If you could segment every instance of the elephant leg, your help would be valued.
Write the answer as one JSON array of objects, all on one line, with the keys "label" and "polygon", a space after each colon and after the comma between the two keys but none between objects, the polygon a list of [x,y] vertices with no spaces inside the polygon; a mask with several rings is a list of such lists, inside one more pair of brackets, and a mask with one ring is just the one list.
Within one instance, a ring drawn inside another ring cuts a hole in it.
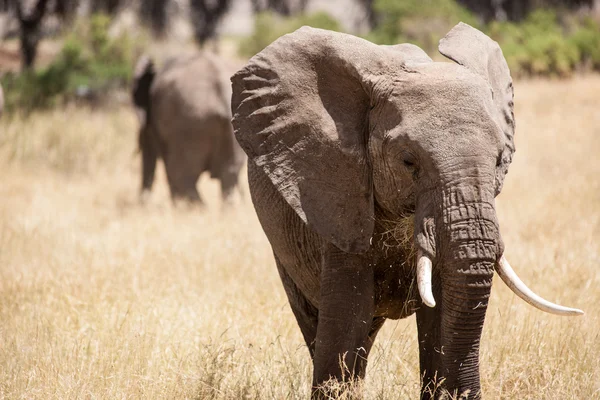
[{"label": "elephant leg", "polygon": [[185,152],[185,148],[178,152],[177,149],[170,149],[168,156],[165,160],[165,167],[172,198],[174,201],[180,199],[185,199],[193,203],[204,204],[199,193],[195,187],[201,172],[195,167],[186,161]]},{"label": "elephant leg", "polygon": [[[416,311],[416,315],[418,334],[419,356],[421,381],[422,382],[420,400],[434,400],[439,391],[442,384],[439,374],[438,369],[441,364],[441,353],[443,350],[441,347],[440,326],[441,316],[440,314],[441,306],[439,303],[434,309],[423,305]],[[442,298],[439,295],[435,298]]]},{"label": "elephant leg", "polygon": [[301,330],[303,336],[309,351],[311,358],[314,358],[315,346],[315,340],[317,332],[318,311],[306,298],[301,292],[291,278],[287,273],[276,256],[275,257],[278,271],[291,307],[293,313]]},{"label": "elephant leg", "polygon": [[315,348],[313,380],[313,398],[327,398],[339,396],[340,390],[345,391],[346,385],[339,386],[336,381],[340,383],[355,381],[363,377],[366,369],[368,351],[372,345],[371,335],[376,334],[377,328],[372,332],[374,313],[374,278],[372,269],[360,255],[346,253],[332,245],[328,245],[323,256],[317,333]]},{"label": "elephant leg", "polygon": [[228,205],[232,204],[232,195],[236,186],[238,185],[238,172],[229,171],[222,174],[220,179],[222,200],[224,205]]},{"label": "elephant leg", "polygon": [[142,193],[148,193],[152,188],[155,176],[155,172],[158,155],[157,146],[154,142],[152,127],[146,124],[139,129],[139,146],[142,156]]},{"label": "elephant leg", "polygon": [[[368,339],[367,343],[365,347],[366,355],[368,357],[377,335],[380,330],[383,326],[385,322],[386,318],[384,317],[375,317],[372,322],[370,331],[368,335]],[[366,371],[363,367],[362,372],[361,378],[363,378]]]},{"label": "elephant leg", "polygon": [[184,199],[192,203],[205,204],[196,188],[196,183],[198,179],[198,176],[194,176],[191,174],[187,175],[181,176],[174,179],[170,179],[169,182],[171,194],[172,199],[175,201],[179,199]]}]

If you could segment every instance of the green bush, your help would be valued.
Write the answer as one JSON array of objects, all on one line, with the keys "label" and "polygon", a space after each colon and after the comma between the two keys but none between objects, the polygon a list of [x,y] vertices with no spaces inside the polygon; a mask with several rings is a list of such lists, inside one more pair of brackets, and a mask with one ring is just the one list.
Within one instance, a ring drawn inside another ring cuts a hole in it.
[{"label": "green bush", "polygon": [[484,31],[500,44],[513,75],[517,76],[532,75],[555,76],[569,76],[577,69],[583,68],[600,70],[600,24],[592,19],[571,16],[570,27],[567,22],[568,14],[562,14],[562,20],[558,18],[556,11],[551,9],[538,9],[531,13],[524,21],[517,23],[494,21],[487,25],[480,24],[474,16],[454,0],[375,0],[374,5],[378,21],[377,26],[366,38],[379,44],[392,44],[408,42],[418,45],[433,56],[437,53],[438,42],[455,24],[461,21]]},{"label": "green bush", "polygon": [[488,34],[493,38],[498,41],[502,48],[512,73],[516,76],[531,75],[568,76],[575,70],[583,67],[600,69],[600,25],[591,19],[580,20],[575,18],[570,25],[559,19],[555,11],[539,9],[531,13],[526,20],[519,24],[504,22],[505,23],[492,22],[488,28]]},{"label": "green bush", "polygon": [[600,24],[599,24],[590,18],[586,18],[580,26],[575,29],[569,39],[569,44],[570,44],[577,48],[581,56],[581,61],[586,67],[600,70]]},{"label": "green bush", "polygon": [[240,42],[239,49],[240,55],[250,57],[254,55],[262,50],[282,35],[292,32],[301,27],[306,25],[312,27],[337,31],[341,30],[339,23],[327,13],[323,12],[319,12],[312,14],[306,14],[295,17],[288,18],[284,18],[268,12],[257,14],[254,24],[254,31],[252,35]]},{"label": "green bush", "polygon": [[465,8],[461,6],[453,0],[375,0],[374,7],[378,21],[378,25],[371,33],[367,35],[367,39],[380,44],[394,44],[408,42],[418,45],[428,52],[434,51],[437,47],[438,41],[455,25],[461,21],[476,27],[479,25],[477,19]]},{"label": "green bush", "polygon": [[45,68],[27,71],[20,74],[9,74],[2,79],[2,85],[5,90],[7,112],[18,110],[26,112],[41,108],[47,108],[72,99],[78,91],[100,93],[116,87],[127,87],[131,79],[132,65],[140,50],[127,35],[112,38],[107,34],[111,19],[104,15],[93,15],[89,21],[78,21],[73,30],[65,39],[60,53],[52,63]]},{"label": "green bush", "polygon": [[83,67],[84,61],[79,47],[73,44],[66,45],[55,61],[47,67],[40,70],[28,70],[20,74],[9,74],[2,79],[2,86],[4,87],[6,99],[6,109],[9,113],[18,109],[25,111],[30,111],[34,109],[51,107],[56,105],[61,99],[69,87],[70,80],[74,72]]}]

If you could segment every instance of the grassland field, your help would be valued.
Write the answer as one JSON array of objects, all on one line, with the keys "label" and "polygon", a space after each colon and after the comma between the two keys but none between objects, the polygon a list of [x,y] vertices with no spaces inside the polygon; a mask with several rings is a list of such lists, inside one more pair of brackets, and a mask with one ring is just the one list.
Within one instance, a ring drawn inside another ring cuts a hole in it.
[{"label": "grassland field", "polygon": [[[140,157],[136,150],[137,119],[131,107],[92,111],[85,108],[73,107],[0,120],[0,399],[307,399],[310,388],[311,369],[309,356],[281,286],[268,243],[258,223],[249,196],[237,199],[232,211],[221,212],[218,185],[205,177],[198,183],[208,206],[203,210],[172,206],[161,164],[151,202],[139,205]],[[495,280],[481,347],[482,384],[486,399],[600,399],[600,76],[594,75],[558,81],[538,80],[516,82],[517,151],[497,206],[507,257],[527,285],[548,299],[585,310],[584,317],[566,318],[542,313],[521,301],[499,280]],[[411,318],[387,322],[373,349],[364,389],[367,399],[418,399],[419,381],[415,320]]]}]

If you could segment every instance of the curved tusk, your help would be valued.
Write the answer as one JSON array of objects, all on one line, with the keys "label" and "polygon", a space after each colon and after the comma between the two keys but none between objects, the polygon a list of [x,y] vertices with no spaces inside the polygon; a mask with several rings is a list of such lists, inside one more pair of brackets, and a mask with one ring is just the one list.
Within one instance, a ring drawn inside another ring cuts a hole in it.
[{"label": "curved tusk", "polygon": [[432,261],[425,255],[419,250],[418,256],[417,269],[417,282],[419,293],[422,299],[423,303],[429,307],[433,308],[436,304],[434,297],[433,297],[431,280],[432,278]]},{"label": "curved tusk", "polygon": [[533,306],[541,310],[552,314],[563,315],[581,315],[585,314],[582,310],[561,306],[548,301],[537,295],[522,282],[503,255],[497,265],[496,271],[507,286],[518,296]]}]

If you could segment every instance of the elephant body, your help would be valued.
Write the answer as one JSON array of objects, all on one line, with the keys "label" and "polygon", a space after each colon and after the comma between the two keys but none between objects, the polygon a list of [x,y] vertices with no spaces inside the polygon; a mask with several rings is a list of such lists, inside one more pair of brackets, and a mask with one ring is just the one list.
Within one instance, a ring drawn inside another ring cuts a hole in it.
[{"label": "elephant body", "polygon": [[[327,386],[331,379],[338,384],[364,377],[369,351],[385,319],[400,319],[416,313],[422,383],[421,399],[435,399],[459,395],[471,399],[480,399],[479,344],[495,269],[517,294],[543,309],[517,277],[503,257],[504,250],[494,206],[514,152],[513,88],[508,68],[498,44],[477,30],[461,22],[440,43],[440,51],[456,63],[434,62],[419,48],[412,45],[378,46],[353,36],[304,27],[275,41],[233,76],[233,123],[237,139],[248,156],[248,177],[253,204],[273,251],[282,283],[313,360],[313,398],[334,398],[337,389]],[[580,311],[564,308],[560,312],[574,314]]]},{"label": "elephant body", "polygon": [[205,53],[168,60],[160,71],[155,72],[153,64],[146,56],[140,60],[136,68],[133,98],[141,120],[139,143],[142,154],[142,192],[151,190],[157,158],[163,158],[172,198],[182,198],[198,202],[202,201],[196,187],[197,180],[203,172],[209,172],[212,179],[220,179],[223,199],[227,200],[238,182],[239,172],[246,157],[234,138],[231,123],[230,98],[231,90],[227,80],[227,69],[222,61],[212,54]]},{"label": "elephant body", "polygon": [[[295,213],[264,172],[253,163],[248,162],[248,177],[251,189],[251,196],[260,222],[269,240],[276,258],[277,267],[294,313],[299,312],[305,316],[307,325],[313,325],[316,331],[321,286],[322,262],[328,242],[313,230]],[[394,319],[407,317],[414,313],[420,301],[416,287],[413,283],[414,273],[415,254],[410,246],[393,246],[395,239],[389,237],[384,223],[378,223],[373,235],[373,242],[369,251],[361,255],[361,263],[372,267],[374,290],[373,319],[387,318]],[[312,332],[309,347],[312,354],[314,350],[314,336],[317,332]],[[384,220],[381,214],[379,221]]]}]

